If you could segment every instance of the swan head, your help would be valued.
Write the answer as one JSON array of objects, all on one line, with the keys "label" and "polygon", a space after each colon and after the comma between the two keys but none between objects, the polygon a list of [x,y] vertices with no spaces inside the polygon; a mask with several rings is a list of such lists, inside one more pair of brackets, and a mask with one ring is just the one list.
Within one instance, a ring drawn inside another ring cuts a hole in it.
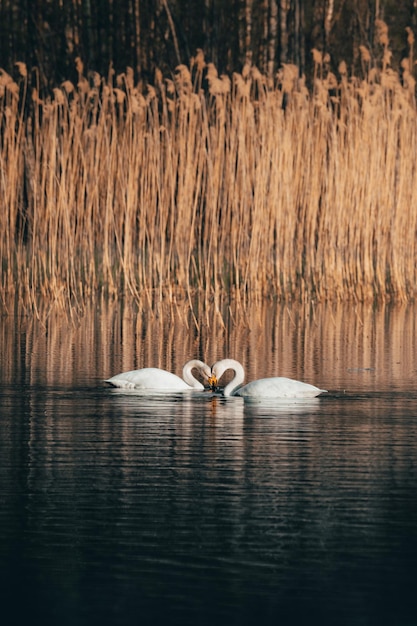
[{"label": "swan head", "polygon": [[210,381],[212,376],[211,369],[207,364],[203,363],[201,363],[201,365],[198,369],[198,370],[203,381],[203,385],[205,390],[212,390],[212,385]]}]

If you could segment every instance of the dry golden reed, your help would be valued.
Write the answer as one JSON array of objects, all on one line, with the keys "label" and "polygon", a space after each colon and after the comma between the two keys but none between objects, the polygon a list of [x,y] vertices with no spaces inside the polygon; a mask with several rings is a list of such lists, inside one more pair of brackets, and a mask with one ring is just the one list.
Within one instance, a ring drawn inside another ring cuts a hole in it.
[{"label": "dry golden reed", "polygon": [[117,298],[128,295],[151,306],[156,300],[190,299],[190,306],[197,293],[207,302],[237,297],[244,305],[265,298],[307,301],[337,300],[408,299],[416,297],[417,163],[417,120],[411,58],[403,65],[404,80],[390,69],[385,57],[380,66],[372,66],[366,50],[361,51],[366,80],[349,76],[344,63],[337,77],[329,71],[321,55],[314,53],[317,66],[313,88],[308,91],[295,66],[283,65],[273,86],[256,68],[245,66],[243,73],[220,77],[213,65],[205,63],[200,50],[189,68],[181,64],[170,81],[157,72],[154,86],[135,85],[131,69],[121,76],[84,75],[81,61],[77,85],[67,80],[43,101],[36,90],[29,93],[27,68],[19,64],[19,85],[2,70],[0,74],[0,216],[1,298],[5,303],[11,293],[28,308],[36,311],[41,301],[78,309],[97,293]]}]

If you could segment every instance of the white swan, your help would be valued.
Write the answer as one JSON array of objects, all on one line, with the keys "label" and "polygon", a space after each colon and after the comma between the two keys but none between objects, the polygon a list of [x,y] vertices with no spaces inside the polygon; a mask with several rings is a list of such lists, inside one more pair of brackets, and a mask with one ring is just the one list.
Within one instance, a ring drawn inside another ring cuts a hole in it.
[{"label": "white swan", "polygon": [[242,387],[245,375],[243,366],[237,361],[233,359],[224,359],[215,363],[212,368],[212,374],[208,381],[213,390],[216,387],[223,374],[229,369],[234,370],[235,374],[234,378],[224,387],[223,394],[225,397],[232,396],[239,396],[255,398],[312,398],[326,391],[309,384],[283,377],[264,378],[250,382]]},{"label": "white swan", "polygon": [[183,368],[183,376],[184,380],[178,376],[168,371],[158,368],[145,368],[126,372],[118,374],[104,381],[114,387],[129,389],[134,389],[164,392],[179,392],[193,390],[204,390],[204,385],[195,378],[191,370],[197,369],[207,384],[211,373],[210,367],[200,360],[193,359],[186,363]]}]

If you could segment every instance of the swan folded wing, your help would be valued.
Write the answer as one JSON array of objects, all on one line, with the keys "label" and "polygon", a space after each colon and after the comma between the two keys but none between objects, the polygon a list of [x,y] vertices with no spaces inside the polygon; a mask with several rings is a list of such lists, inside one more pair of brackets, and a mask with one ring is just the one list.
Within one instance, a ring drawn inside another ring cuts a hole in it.
[{"label": "swan folded wing", "polygon": [[273,377],[253,381],[248,383],[234,392],[234,395],[245,397],[274,398],[308,398],[315,397],[326,391],[318,388],[310,384],[295,380],[283,377]]},{"label": "swan folded wing", "polygon": [[104,381],[114,387],[129,389],[140,389],[174,391],[189,390],[191,387],[179,377],[167,371],[156,368],[142,368],[144,369],[130,371],[118,374]]}]

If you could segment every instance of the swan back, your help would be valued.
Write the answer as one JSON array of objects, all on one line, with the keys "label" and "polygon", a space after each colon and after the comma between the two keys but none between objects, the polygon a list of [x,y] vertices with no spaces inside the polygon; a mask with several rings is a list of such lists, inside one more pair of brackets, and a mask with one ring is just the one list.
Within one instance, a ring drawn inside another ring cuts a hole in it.
[{"label": "swan back", "polygon": [[283,377],[273,377],[255,380],[236,390],[235,395],[243,397],[260,398],[311,398],[316,396],[325,391],[307,383]]},{"label": "swan back", "polygon": [[129,389],[164,391],[183,391],[191,389],[190,385],[173,373],[157,368],[145,368],[138,370],[134,370],[118,374],[104,381],[115,387]]}]

